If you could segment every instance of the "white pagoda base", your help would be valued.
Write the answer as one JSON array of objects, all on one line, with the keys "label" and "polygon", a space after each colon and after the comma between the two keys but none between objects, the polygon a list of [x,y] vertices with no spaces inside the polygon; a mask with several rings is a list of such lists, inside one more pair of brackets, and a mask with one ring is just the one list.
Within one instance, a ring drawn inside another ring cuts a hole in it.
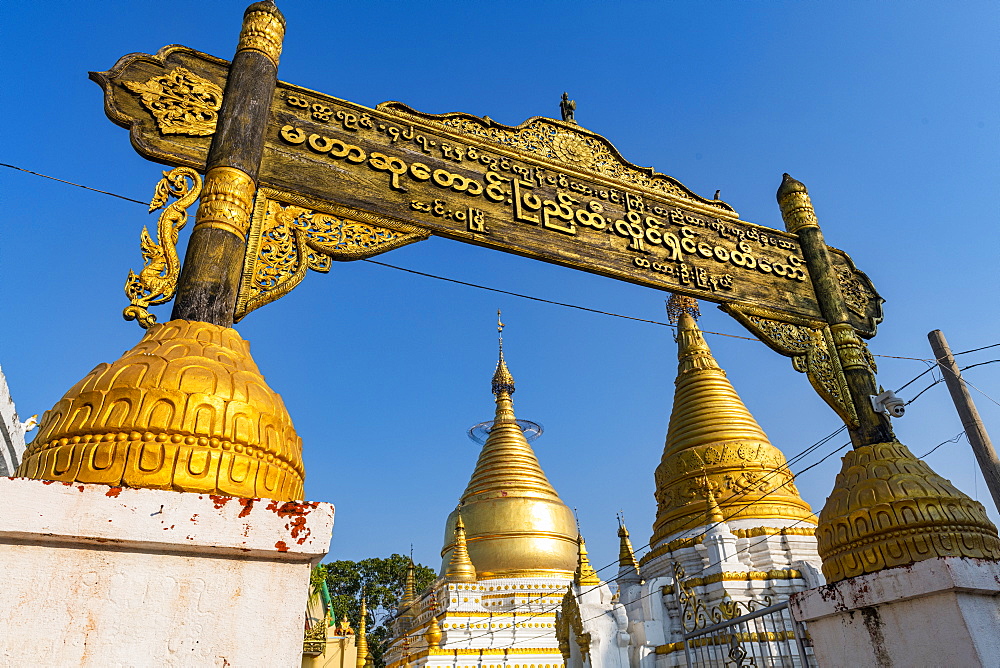
[{"label": "white pagoda base", "polygon": [[0,666],[36,665],[114,667],[137,666],[301,666],[304,615],[311,568],[327,553],[332,533],[334,508],[326,503],[285,503],[276,501],[11,478],[0,478]]},{"label": "white pagoda base", "polygon": [[970,558],[949,557],[931,559],[855,577],[791,595],[790,608],[796,620],[806,623],[819,665],[823,668],[867,666],[1000,666],[1000,563]]}]

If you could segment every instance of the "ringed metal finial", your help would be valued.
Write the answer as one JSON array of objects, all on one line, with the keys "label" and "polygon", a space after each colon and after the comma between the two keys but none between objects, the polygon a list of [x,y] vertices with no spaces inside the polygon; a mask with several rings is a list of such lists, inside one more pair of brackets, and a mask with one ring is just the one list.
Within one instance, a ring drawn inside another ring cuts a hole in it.
[{"label": "ringed metal finial", "polygon": [[501,320],[501,309],[498,308],[497,313],[497,328],[498,334],[499,354],[499,358],[501,361],[504,359],[503,354],[503,343],[502,332],[505,325]]},{"label": "ringed metal finial", "polygon": [[672,293],[666,305],[669,323],[673,325],[677,324],[682,314],[686,313],[690,315],[697,321],[701,314],[698,302],[695,298]]}]

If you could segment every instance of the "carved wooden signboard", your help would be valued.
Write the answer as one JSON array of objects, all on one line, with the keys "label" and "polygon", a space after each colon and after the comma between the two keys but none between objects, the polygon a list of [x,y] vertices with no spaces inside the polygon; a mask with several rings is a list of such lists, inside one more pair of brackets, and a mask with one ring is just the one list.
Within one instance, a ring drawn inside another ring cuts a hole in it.
[{"label": "carved wooden signboard", "polygon": [[[809,321],[823,321],[796,235],[743,221],[727,203],[698,196],[671,177],[628,163],[607,140],[572,123],[535,117],[514,128],[467,114],[426,115],[394,101],[371,109],[280,81],[271,102],[258,190],[236,318],[288,292],[310,268],[326,272],[332,259],[348,260],[372,255],[434,234],[718,303],[756,306]],[[155,55],[132,54],[121,59],[110,72],[91,74],[104,88],[106,112],[113,121],[130,129],[133,146],[146,158],[203,171],[228,71],[228,62],[184,47],[170,46]],[[872,336],[881,318],[881,301],[869,280],[842,251],[832,250],[831,256],[849,307],[852,326],[863,336]]]}]

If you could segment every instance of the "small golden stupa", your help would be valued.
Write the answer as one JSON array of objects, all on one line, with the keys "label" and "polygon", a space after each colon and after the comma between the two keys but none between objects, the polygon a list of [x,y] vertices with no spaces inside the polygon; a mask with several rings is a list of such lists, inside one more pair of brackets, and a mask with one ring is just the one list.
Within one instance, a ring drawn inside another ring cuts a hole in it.
[{"label": "small golden stupa", "polygon": [[302,445],[280,396],[268,386],[250,354],[249,344],[234,329],[203,322],[174,320],[151,326],[137,345],[111,364],[102,363],[69,390],[57,404],[43,415],[37,437],[28,448],[16,475],[34,479],[89,483],[286,500],[303,499],[304,470],[301,455]]},{"label": "small golden stupa", "polygon": [[[490,578],[543,576],[572,577],[577,565],[577,532],[572,511],[563,503],[540,467],[538,460],[514,414],[512,398],[515,383],[504,359],[501,337],[499,358],[492,382],[492,389],[496,403],[496,413],[470,481],[461,498],[460,506],[450,514],[446,524],[441,574],[447,573],[456,547],[456,528],[460,514],[464,524],[468,554],[480,580]],[[503,324],[498,322],[498,330],[502,332]]]},{"label": "small golden stupa", "polygon": [[655,472],[657,511],[651,543],[654,548],[676,534],[706,524],[706,503],[725,520],[773,518],[796,521],[800,526],[813,528],[817,521],[809,506],[799,495],[783,455],[770,441],[748,410],[715,360],[696,323],[697,301],[675,295],[668,306],[672,321],[676,322],[679,364],[672,410],[662,460]]}]

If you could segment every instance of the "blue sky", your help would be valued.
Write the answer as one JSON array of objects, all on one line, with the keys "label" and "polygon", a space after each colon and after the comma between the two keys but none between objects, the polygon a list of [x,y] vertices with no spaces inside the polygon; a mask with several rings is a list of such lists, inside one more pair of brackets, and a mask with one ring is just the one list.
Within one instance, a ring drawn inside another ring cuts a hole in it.
[{"label": "blue sky", "polygon": [[[561,91],[577,101],[577,121],[611,140],[628,160],[671,175],[705,197],[718,190],[745,220],[781,228],[774,192],[786,170],[809,186],[828,243],[848,251],[885,297],[886,319],[870,346],[875,354],[928,359],[927,331],[943,328],[956,352],[1000,342],[997,187],[1000,182],[998,6],[991,2],[602,2],[284,2],[278,3],[289,22],[279,77],[365,105],[397,99],[426,112],[465,111],[514,125],[534,115],[557,115]],[[504,309],[506,355],[518,385],[515,411],[547,428],[535,446],[543,467],[566,502],[577,509],[595,567],[617,558],[615,512],[623,510],[638,548],[648,539],[654,514],[653,471],[661,455],[673,388],[675,349],[669,329],[515,298],[356,262],[336,264],[329,275],[311,274],[291,295],[250,315],[238,326],[271,386],[282,394],[305,444],[308,498],[336,503],[337,521],[330,558],[364,558],[414,549],[415,559],[437,567],[446,517],[466,485],[478,452],[464,430],[493,416],[489,382],[496,359],[495,310]],[[141,266],[139,231],[156,222],[139,205],[0,168],[1,363],[22,416],[44,411],[97,363],[115,359],[142,336],[139,327],[120,318],[125,275]],[[147,201],[162,168],[135,155],[125,131],[104,118],[100,90],[85,73],[109,69],[122,54],[179,43],[228,59],[236,45],[243,2],[10,3],[5,8],[4,57],[9,83],[0,105],[7,123],[0,161]],[[663,293],[446,240],[431,239],[376,258],[415,270],[644,319],[664,320]],[[791,457],[834,430],[840,422],[788,362],[759,343],[710,335],[715,355],[773,442]],[[919,455],[963,430],[942,383],[921,396],[895,424],[899,439]],[[989,497],[966,442],[940,447],[928,460],[934,469],[989,506]],[[967,375],[988,429],[1000,430],[999,364],[973,368]],[[833,484],[838,455],[803,475],[797,486],[818,513]],[[880,383],[895,389],[927,367],[920,361],[879,357]],[[702,328],[745,336],[738,323],[703,303]],[[1000,358],[996,348],[959,357],[961,366]],[[840,439],[792,467],[797,471],[835,449]],[[927,385],[929,374],[901,394],[907,399]]]}]

